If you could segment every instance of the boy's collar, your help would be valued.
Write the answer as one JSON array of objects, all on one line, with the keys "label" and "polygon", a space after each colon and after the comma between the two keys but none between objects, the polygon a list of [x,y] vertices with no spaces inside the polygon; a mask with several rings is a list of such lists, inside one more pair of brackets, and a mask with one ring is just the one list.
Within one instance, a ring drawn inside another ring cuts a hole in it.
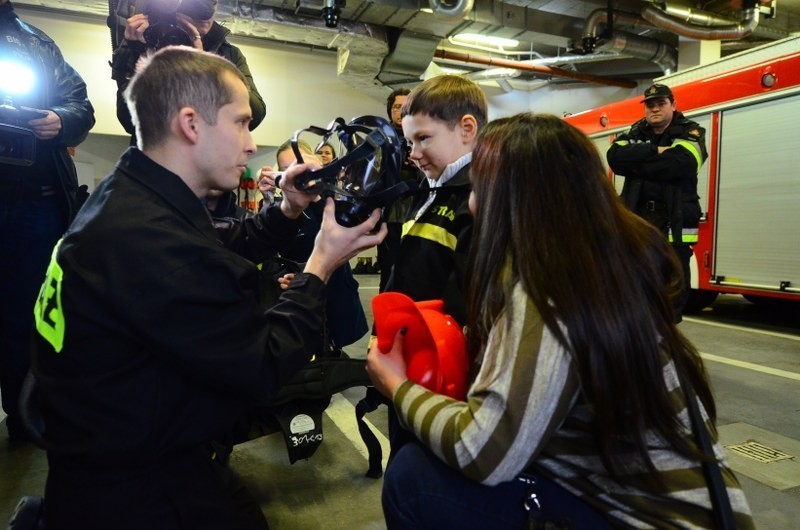
[{"label": "boy's collar", "polygon": [[472,152],[468,152],[457,160],[449,164],[438,179],[432,179],[428,178],[428,184],[431,189],[443,186],[447,182],[453,178],[462,168],[471,162],[472,156]]}]

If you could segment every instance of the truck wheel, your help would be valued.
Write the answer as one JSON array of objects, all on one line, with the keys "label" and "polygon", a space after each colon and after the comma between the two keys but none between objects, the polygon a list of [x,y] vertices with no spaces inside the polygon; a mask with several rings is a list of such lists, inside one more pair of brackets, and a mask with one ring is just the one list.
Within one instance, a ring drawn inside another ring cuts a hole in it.
[{"label": "truck wheel", "polygon": [[712,304],[716,299],[719,293],[716,291],[694,289],[690,289],[688,299],[683,310],[686,313],[694,313],[698,312]]}]

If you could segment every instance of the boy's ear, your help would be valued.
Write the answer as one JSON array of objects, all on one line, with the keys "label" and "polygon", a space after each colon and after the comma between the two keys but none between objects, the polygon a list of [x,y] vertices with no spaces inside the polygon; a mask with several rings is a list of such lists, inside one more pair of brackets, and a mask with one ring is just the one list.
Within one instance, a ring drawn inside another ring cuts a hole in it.
[{"label": "boy's ear", "polygon": [[476,139],[478,132],[478,123],[474,116],[470,114],[464,114],[459,123],[461,130],[462,138],[466,144],[472,142]]}]

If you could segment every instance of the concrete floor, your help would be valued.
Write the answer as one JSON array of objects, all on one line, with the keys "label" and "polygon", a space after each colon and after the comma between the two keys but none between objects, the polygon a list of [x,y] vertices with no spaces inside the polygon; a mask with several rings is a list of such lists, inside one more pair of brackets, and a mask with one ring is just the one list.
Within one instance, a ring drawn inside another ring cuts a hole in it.
[{"label": "concrete floor", "polygon": [[[737,297],[721,297],[711,309],[685,320],[680,327],[702,353],[711,376],[717,401],[719,430],[731,462],[743,485],[759,528],[766,530],[800,530],[800,383],[800,316],[793,312],[796,308],[766,314]],[[274,530],[348,529],[369,530],[385,528],[380,509],[381,480],[366,478],[367,460],[355,425],[353,404],[363,396],[363,389],[352,389],[334,397],[323,419],[325,441],[311,459],[290,465],[283,440],[279,435],[265,436],[238,446],[232,456],[231,465],[253,491]],[[0,529],[7,519],[21,495],[42,494],[47,468],[44,452],[31,446],[9,446],[4,427],[0,429]],[[358,275],[363,300],[370,319],[369,299],[377,293],[377,275]],[[385,409],[381,408],[367,416],[379,432],[386,433]],[[346,350],[353,357],[364,357],[368,336]],[[755,445],[765,463],[754,459],[748,444]]]}]

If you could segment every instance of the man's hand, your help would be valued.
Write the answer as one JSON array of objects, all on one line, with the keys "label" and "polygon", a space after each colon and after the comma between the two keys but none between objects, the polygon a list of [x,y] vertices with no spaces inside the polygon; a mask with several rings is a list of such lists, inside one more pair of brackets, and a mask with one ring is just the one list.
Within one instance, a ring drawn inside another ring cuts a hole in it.
[{"label": "man's hand", "polygon": [[402,353],[405,327],[396,334],[392,347],[389,352],[381,352],[378,346],[378,341],[374,341],[367,356],[366,370],[375,388],[383,395],[391,399],[398,386],[407,379],[407,366]]},{"label": "man's hand", "polygon": [[335,207],[333,199],[327,198],[321,227],[316,237],[314,249],[306,264],[304,271],[315,275],[327,282],[332,272],[363,250],[373,247],[382,242],[388,232],[386,223],[382,223],[379,229],[375,230],[380,220],[380,209],[374,210],[368,219],[357,226],[348,228],[339,225],[335,218]]},{"label": "man's hand", "polygon": [[298,218],[306,208],[320,197],[316,194],[310,194],[295,187],[295,177],[309,170],[318,169],[322,166],[318,162],[313,161],[303,164],[292,164],[286,171],[278,184],[281,190],[282,199],[280,207],[283,214],[292,219]]},{"label": "man's hand", "polygon": [[126,25],[124,35],[125,40],[146,43],[144,36],[145,30],[150,26],[149,21],[147,16],[143,14],[136,14],[126,20]]},{"label": "man's hand", "polygon": [[38,140],[49,140],[57,137],[61,131],[62,125],[61,118],[55,113],[49,110],[39,109],[34,109],[47,113],[47,116],[29,121],[28,125],[33,131]]},{"label": "man's hand", "polygon": [[204,34],[200,31],[191,18],[181,13],[177,13],[177,21],[182,28],[192,39],[192,45],[194,48],[202,51],[203,49],[202,37]]}]

